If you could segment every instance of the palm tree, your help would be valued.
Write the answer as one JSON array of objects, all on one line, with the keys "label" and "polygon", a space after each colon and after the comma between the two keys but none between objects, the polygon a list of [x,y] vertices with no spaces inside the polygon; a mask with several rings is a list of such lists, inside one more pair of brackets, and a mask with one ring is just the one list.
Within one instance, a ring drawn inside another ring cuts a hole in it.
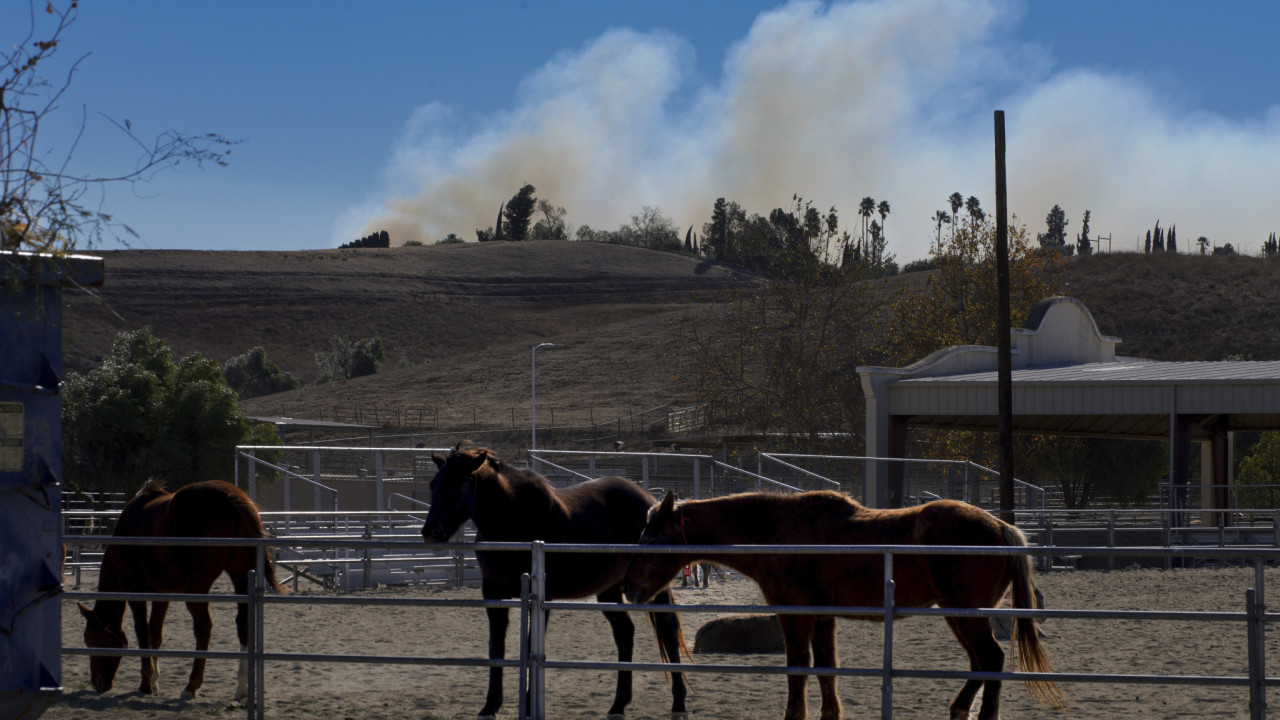
[{"label": "palm tree", "polygon": [[865,253],[865,244],[868,227],[868,221],[870,217],[876,210],[876,204],[873,198],[868,196],[863,198],[860,203],[858,213],[862,218],[862,236],[859,247],[862,252]]},{"label": "palm tree", "polygon": [[944,210],[937,210],[933,219],[934,219],[936,226],[936,238],[937,248],[940,249],[940,229],[942,224],[951,224],[951,216]]},{"label": "palm tree", "polygon": [[985,217],[985,213],[980,207],[980,201],[974,196],[970,196],[965,202],[965,206],[974,224],[980,223]]},{"label": "palm tree", "polygon": [[951,209],[952,222],[952,239],[954,244],[955,236],[955,227],[958,223],[958,213],[964,203],[963,197],[957,192],[953,192],[948,199],[949,205]]},{"label": "palm tree", "polygon": [[887,201],[881,200],[877,206],[877,211],[881,219],[881,230],[883,235],[885,220],[890,211],[890,206]]}]

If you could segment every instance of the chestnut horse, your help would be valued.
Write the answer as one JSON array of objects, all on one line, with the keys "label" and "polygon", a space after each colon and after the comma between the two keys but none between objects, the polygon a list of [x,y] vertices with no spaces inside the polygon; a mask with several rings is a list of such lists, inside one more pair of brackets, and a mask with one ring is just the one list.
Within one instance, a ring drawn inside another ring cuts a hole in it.
[{"label": "chestnut horse", "polygon": [[[1027,546],[1022,532],[975,506],[943,499],[907,509],[871,510],[833,491],[819,491],[787,496],[751,493],[677,503],[670,493],[650,513],[640,544],[671,545],[918,545]],[[664,589],[686,563],[705,559],[733,568],[756,581],[769,605],[883,607],[884,563],[882,554],[813,555],[687,553],[679,554],[637,553],[630,565],[624,587],[631,600],[641,602]],[[1012,585],[1014,608],[1035,608],[1030,557],[897,554],[893,559],[894,603],[900,607],[993,608]],[[782,614],[778,619],[783,629],[788,667],[810,667],[811,655],[815,667],[838,667],[834,616]],[[946,617],[946,622],[969,656],[971,671],[1000,672],[1005,655],[985,617]],[[1016,618],[1019,668],[1044,673],[1051,670],[1033,618]],[[808,675],[789,675],[786,720],[802,720],[807,714],[805,691]],[[823,720],[841,718],[836,676],[819,676]],[[949,707],[952,720],[967,718],[982,681],[969,679]],[[996,720],[999,714],[1000,681],[986,681],[978,718]],[[1036,700],[1061,707],[1061,692],[1052,682],[1032,681],[1029,686]]]},{"label": "chestnut horse", "polygon": [[[421,533],[428,544],[448,541],[468,518],[476,524],[478,541],[619,544],[634,544],[640,536],[649,508],[657,503],[654,497],[631,481],[618,477],[600,478],[557,491],[537,472],[511,467],[483,448],[463,447],[462,442],[446,457],[434,452],[432,457],[439,469],[431,483],[431,505]],[[617,603],[624,599],[620,588],[628,563],[626,554],[546,554],[546,600],[595,596],[600,602]],[[521,575],[531,571],[531,556],[529,552],[476,551],[482,574],[482,595],[486,600],[519,597]],[[649,618],[658,636],[660,655],[664,661],[678,663],[681,649],[688,653],[676,613],[649,613]],[[632,660],[635,626],[626,611],[604,611],[618,649],[619,662]],[[488,608],[490,659],[504,659],[508,622],[508,608]],[[491,667],[486,701],[478,716],[494,717],[503,703],[502,667]],[[632,678],[629,670],[618,673],[615,699],[607,714],[620,719],[632,698]],[[685,707],[686,687],[682,673],[672,673],[672,718],[687,717]],[[654,592],[660,603],[671,603],[672,597],[668,590]]]},{"label": "chestnut horse", "polygon": [[[149,480],[125,506],[112,533],[117,537],[221,538],[260,538],[267,537],[254,502],[233,484],[215,480],[190,484],[170,493],[158,479]],[[106,545],[97,589],[101,592],[206,594],[223,571],[230,575],[236,594],[246,594],[249,571],[256,568],[256,547],[200,547],[120,545]],[[92,609],[80,603],[80,611],[86,619],[85,644],[92,648],[125,648],[128,644],[122,627],[125,601],[97,600]],[[159,649],[163,639],[163,626],[169,602],[153,601],[149,621],[146,601],[129,601],[139,649]],[[122,657],[96,654],[90,658],[91,684],[99,693],[111,689]],[[208,650],[212,623],[207,602],[188,602],[198,651]],[[142,657],[140,693],[157,693],[157,666],[155,657]],[[192,698],[204,682],[205,658],[195,658],[183,698]],[[237,605],[236,625],[242,650],[247,646],[247,605]],[[247,693],[247,663],[242,660],[234,699],[243,699]],[[268,553],[265,576],[277,594],[285,592],[275,578],[274,568]]]}]

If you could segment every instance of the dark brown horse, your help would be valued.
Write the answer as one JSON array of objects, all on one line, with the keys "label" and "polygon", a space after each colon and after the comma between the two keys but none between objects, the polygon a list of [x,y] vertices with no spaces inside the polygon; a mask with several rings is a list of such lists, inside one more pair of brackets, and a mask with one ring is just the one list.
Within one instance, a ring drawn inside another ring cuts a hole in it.
[{"label": "dark brown horse", "polygon": [[[871,510],[835,492],[821,491],[787,496],[753,493],[676,504],[671,493],[650,513],[640,543],[660,545],[918,545],[1027,546],[1022,532],[977,507],[945,499],[906,509]],[[634,557],[624,586],[630,599],[639,603],[664,589],[687,562],[706,559],[736,569],[757,582],[768,605],[883,607],[885,564],[880,554],[819,555],[815,554],[755,555],[706,553],[639,554]],[[1028,556],[978,556],[897,554],[893,559],[894,601],[898,607],[993,608],[1012,585],[1015,608],[1034,608],[1031,562]],[[788,667],[810,667],[826,667],[838,667],[834,616],[780,614]],[[946,622],[968,654],[971,670],[997,672],[1003,669],[1004,653],[985,617],[947,617]],[[1049,672],[1049,664],[1032,618],[1017,618],[1018,666],[1025,671]],[[786,720],[802,720],[807,714],[805,691],[808,675],[789,675]],[[823,720],[837,720],[842,715],[835,676],[819,676]],[[982,681],[968,680],[949,708],[952,720],[967,718]],[[997,720],[1001,682],[986,681],[979,716],[980,720]],[[1030,682],[1033,695],[1043,702],[1061,706],[1061,693],[1052,682]]]},{"label": "dark brown horse", "polygon": [[[439,469],[431,483],[431,506],[421,533],[427,543],[446,542],[467,519],[474,520],[478,541],[521,542],[628,544],[636,543],[655,498],[632,482],[620,477],[601,478],[561,490],[554,489],[541,474],[508,466],[483,448],[463,448],[462,443],[447,456],[432,454]],[[548,553],[546,561],[546,600],[595,596],[600,602],[617,603],[623,600],[620,586],[629,561],[626,555]],[[476,553],[482,572],[482,596],[488,600],[519,597],[521,574],[531,572],[531,558],[528,552],[480,551]],[[660,654],[664,661],[679,662],[679,652],[686,649],[676,613],[650,613],[650,620],[658,634]],[[635,627],[627,612],[606,611],[621,662],[631,662]],[[490,659],[503,659],[508,625],[508,608],[488,608]],[[491,667],[487,700],[478,716],[494,717],[503,703],[502,667]],[[632,674],[627,670],[619,673],[614,703],[607,713],[621,718],[632,697]],[[682,673],[672,673],[673,717],[685,717],[686,689]],[[669,590],[654,593],[662,604],[672,602]]]},{"label": "dark brown horse", "polygon": [[[241,489],[220,480],[189,484],[170,494],[159,480],[151,480],[125,505],[112,535],[121,537],[220,538],[262,538],[266,535],[255,504]],[[203,547],[106,545],[97,590],[106,592],[206,594],[223,571],[230,575],[236,594],[246,594],[249,571],[257,568],[255,547]],[[85,644],[92,648],[125,648],[128,644],[123,629],[124,601],[98,600],[91,609],[80,603],[80,611],[86,619]],[[159,649],[163,639],[163,626],[169,602],[153,601],[149,621],[146,601],[129,601],[139,649]],[[122,657],[92,654],[90,662],[92,686],[101,693],[111,689]],[[212,625],[208,603],[188,602],[187,607],[192,617],[197,650],[208,650]],[[155,657],[141,658],[141,694],[157,693],[157,669]],[[205,659],[196,658],[183,697],[192,698],[203,684]],[[236,625],[242,650],[247,644],[247,605],[237,605]],[[247,664],[242,660],[235,695],[237,700],[246,696]],[[265,577],[278,594],[284,592],[275,577],[271,559],[268,554]]]}]

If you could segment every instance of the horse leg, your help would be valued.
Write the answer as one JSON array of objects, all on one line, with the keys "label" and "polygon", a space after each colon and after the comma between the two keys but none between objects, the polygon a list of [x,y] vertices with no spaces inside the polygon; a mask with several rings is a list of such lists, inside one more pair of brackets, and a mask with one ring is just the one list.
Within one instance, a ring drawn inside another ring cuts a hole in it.
[{"label": "horse leg", "polygon": [[[505,646],[509,617],[508,608],[486,608],[489,624],[489,656],[491,660],[505,659]],[[494,719],[503,703],[503,667],[490,667],[488,692],[485,704],[478,714],[478,720]]]},{"label": "horse leg", "polygon": [[[163,629],[170,603],[166,601],[152,602],[150,618],[148,622],[149,632],[149,647],[157,649],[161,648],[163,643]],[[158,691],[158,658],[150,658],[153,684]]]},{"label": "horse leg", "polygon": [[[988,618],[961,618],[949,617],[945,620],[970,657],[970,670],[998,672],[1004,668],[1004,651],[994,636]],[[1002,683],[998,680],[985,682],[972,679],[967,681],[950,706],[950,720],[965,720],[969,718],[973,702],[979,688],[983,686],[983,697],[978,716],[979,720],[997,720],[999,716],[999,706]]]},{"label": "horse leg", "polygon": [[[148,610],[146,601],[129,601],[129,605],[134,622],[135,635],[139,649],[151,649],[150,627],[148,623]],[[156,658],[149,656],[142,656],[140,666],[141,678],[139,693],[146,695],[155,695],[158,690]]]},{"label": "horse leg", "polygon": [[[208,603],[187,602],[186,606],[192,618],[197,651],[207,651],[210,643],[212,624]],[[184,699],[193,699],[203,684],[206,660],[202,657],[194,658],[188,684],[181,694]]]},{"label": "horse leg", "polygon": [[[245,699],[248,694],[248,659],[247,655],[248,625],[248,603],[238,603],[235,622],[242,655],[239,664],[236,687],[233,699],[237,701]],[[234,591],[237,595],[246,595],[248,591],[248,574],[229,573],[233,583]]]},{"label": "horse leg", "polygon": [[[836,622],[834,617],[815,617],[814,622],[814,633],[812,643],[814,667],[824,667],[835,668],[839,667],[838,655],[836,647]],[[838,676],[819,676],[817,679],[821,694],[821,720],[839,720],[842,716],[842,708],[838,693]]]},{"label": "horse leg", "polygon": [[[810,647],[814,631],[814,620],[813,616],[793,615],[777,615],[784,635],[787,665],[791,667],[811,667]],[[805,720],[807,713],[806,692],[808,675],[788,675],[788,695],[784,720]]]},{"label": "horse leg", "polygon": [[[680,654],[683,649],[679,614],[662,612],[650,614],[667,662],[677,664],[681,663]],[[688,714],[686,707],[687,686],[683,672],[674,671],[670,674],[673,700],[671,712],[672,720],[687,720]],[[657,604],[673,604],[673,599],[671,590],[667,589],[658,593],[651,602]]]},{"label": "horse leg", "polygon": [[[613,611],[604,611],[604,616],[609,623],[618,653],[618,661],[630,663],[633,659],[635,626],[627,612]],[[614,701],[606,716],[606,720],[622,720],[627,706],[632,701],[632,672],[621,670],[618,674]],[[618,603],[622,601],[622,593],[616,586],[597,595],[599,602]]]}]

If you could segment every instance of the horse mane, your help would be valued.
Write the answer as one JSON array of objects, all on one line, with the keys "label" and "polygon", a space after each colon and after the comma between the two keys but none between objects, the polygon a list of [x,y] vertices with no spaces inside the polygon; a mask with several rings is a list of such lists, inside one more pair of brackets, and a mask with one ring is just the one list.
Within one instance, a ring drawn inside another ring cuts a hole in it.
[{"label": "horse mane", "polygon": [[164,475],[150,477],[136,493],[134,498],[155,494],[164,494],[168,492]]}]

